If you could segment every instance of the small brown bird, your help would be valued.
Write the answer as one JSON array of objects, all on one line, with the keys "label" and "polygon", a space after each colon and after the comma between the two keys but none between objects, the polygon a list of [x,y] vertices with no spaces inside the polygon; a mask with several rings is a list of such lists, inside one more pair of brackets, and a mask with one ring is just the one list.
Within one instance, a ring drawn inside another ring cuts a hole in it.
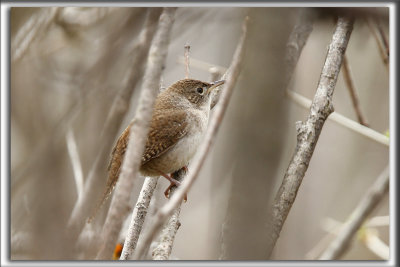
[{"label": "small brown bird", "polygon": [[[172,178],[170,174],[182,168],[185,168],[194,155],[202,139],[207,128],[211,103],[211,93],[213,89],[223,84],[224,80],[209,83],[197,80],[189,79],[184,79],[176,82],[160,93],[156,99],[144,153],[142,157],[140,171],[145,176],[149,176],[154,177],[163,176],[170,181],[170,185],[164,193],[168,197],[169,191],[172,186],[179,186],[180,182]],[[122,163],[128,144],[128,138],[132,122],[123,132],[117,141],[112,153],[111,160],[108,167],[109,173],[106,189],[100,202],[92,218],[111,193],[118,179]]]}]

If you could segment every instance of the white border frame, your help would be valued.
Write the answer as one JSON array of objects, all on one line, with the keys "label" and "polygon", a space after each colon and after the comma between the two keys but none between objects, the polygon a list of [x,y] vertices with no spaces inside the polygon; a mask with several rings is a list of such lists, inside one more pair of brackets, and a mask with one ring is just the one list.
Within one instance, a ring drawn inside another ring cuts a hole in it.
[{"label": "white border frame", "polygon": [[[236,2],[229,3],[215,2],[195,3],[175,2],[164,3],[160,2],[120,2],[116,3],[98,2],[69,2],[65,3],[55,2],[7,2],[1,4],[1,219],[1,266],[67,266],[74,264],[85,266],[111,265],[118,264],[141,266],[151,266],[161,264],[167,266],[183,265],[196,266],[210,265],[227,266],[339,266],[347,265],[356,266],[394,266],[397,261],[395,250],[397,246],[395,223],[397,215],[395,209],[396,197],[395,193],[396,185],[395,150],[397,142],[396,138],[395,103],[397,95],[395,89],[397,85],[395,75],[397,48],[397,37],[395,24],[397,15],[396,10],[396,4],[392,2],[370,2],[366,3],[354,2],[306,3],[296,2],[246,2],[242,3]],[[240,7],[351,7],[390,7],[390,12],[390,67],[389,75],[390,81],[390,158],[390,241],[390,261],[384,261],[220,261],[178,261],[150,262],[92,261],[9,261],[10,250],[9,246],[10,230],[9,222],[10,164],[10,118],[10,41],[9,21],[10,7],[23,7],[25,6],[33,7],[52,6],[120,6],[129,7],[140,6],[145,7],[160,6],[173,6],[196,7],[200,6],[215,7],[223,7],[227,6]]]}]

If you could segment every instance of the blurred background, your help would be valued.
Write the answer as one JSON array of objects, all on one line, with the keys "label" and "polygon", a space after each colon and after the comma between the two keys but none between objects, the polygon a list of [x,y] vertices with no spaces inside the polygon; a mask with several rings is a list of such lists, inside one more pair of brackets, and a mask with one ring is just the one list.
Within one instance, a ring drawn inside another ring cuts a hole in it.
[{"label": "blurred background", "polygon": [[[115,140],[134,116],[148,50],[139,45],[143,38],[140,33],[146,26],[148,8],[14,8],[10,10],[11,30],[11,249],[11,260],[62,260],[93,259],[93,255],[84,251],[76,252],[76,234],[65,230],[84,183],[93,175],[92,194],[84,201],[88,211],[92,209],[105,187],[108,161]],[[185,76],[185,68],[181,61],[186,43],[190,44],[191,78],[209,81],[218,77],[209,67],[216,66],[218,71],[229,66],[241,32],[241,25],[246,14],[250,17],[246,52],[242,70],[214,145],[196,182],[189,193],[187,202],[182,205],[179,228],[170,259],[183,260],[265,260],[267,210],[283,178],[296,145],[295,121],[306,120],[309,110],[298,105],[285,95],[286,86],[284,61],[287,41],[299,14],[299,8],[180,7],[176,13],[162,83],[166,87]],[[324,126],[308,169],[272,255],[273,260],[294,260],[315,259],[334,237],[327,231],[334,223],[344,223],[362,197],[389,162],[389,149],[328,119]],[[389,72],[381,56],[373,30],[377,23],[389,37],[389,8],[359,8],[344,10],[357,16],[346,53],[363,113],[372,129],[384,134],[389,128]],[[340,9],[315,9],[317,16],[288,88],[310,99],[313,98],[335,26],[334,15],[344,11]],[[341,70],[333,98],[335,111],[355,121],[357,117]],[[382,260],[357,237],[342,260]],[[160,178],[148,220],[166,200],[163,193],[169,182]],[[389,216],[389,199],[387,195],[371,216]],[[375,228],[380,239],[389,247],[389,224]],[[94,231],[99,234],[109,203],[109,199],[94,223]],[[132,206],[138,196],[143,180],[139,179],[132,196]],[[156,19],[160,12],[159,8],[152,13]]]}]

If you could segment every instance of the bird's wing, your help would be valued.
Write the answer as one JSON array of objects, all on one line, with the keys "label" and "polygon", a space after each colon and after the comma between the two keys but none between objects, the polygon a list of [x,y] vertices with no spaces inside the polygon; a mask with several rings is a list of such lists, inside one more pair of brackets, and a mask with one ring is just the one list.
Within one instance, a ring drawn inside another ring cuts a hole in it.
[{"label": "bird's wing", "polygon": [[187,134],[188,124],[186,118],[187,115],[185,111],[180,111],[174,110],[174,113],[168,112],[167,110],[163,110],[154,114],[151,123],[147,141],[146,143],[145,150],[142,157],[142,164],[147,162],[154,158],[157,158],[170,149],[183,137]]}]

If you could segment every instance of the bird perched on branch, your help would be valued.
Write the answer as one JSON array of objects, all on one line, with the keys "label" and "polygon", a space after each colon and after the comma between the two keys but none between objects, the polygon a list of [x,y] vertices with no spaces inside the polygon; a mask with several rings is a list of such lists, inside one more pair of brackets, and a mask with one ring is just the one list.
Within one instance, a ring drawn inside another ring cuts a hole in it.
[{"label": "bird perched on branch", "polygon": [[[157,177],[161,175],[170,181],[170,186],[163,192],[167,198],[172,186],[179,186],[180,182],[172,178],[170,174],[182,168],[185,168],[194,155],[204,135],[208,124],[209,114],[211,108],[212,90],[223,84],[224,80],[209,83],[192,79],[184,79],[176,82],[160,93],[157,97],[154,107],[151,121],[144,152],[141,161],[140,172],[145,176]],[[119,177],[123,159],[127,148],[130,131],[133,122],[131,122],[123,132],[117,141],[112,152],[111,159],[108,167],[109,173],[107,184],[101,200],[93,215],[89,220],[90,222],[112,191]]]}]

